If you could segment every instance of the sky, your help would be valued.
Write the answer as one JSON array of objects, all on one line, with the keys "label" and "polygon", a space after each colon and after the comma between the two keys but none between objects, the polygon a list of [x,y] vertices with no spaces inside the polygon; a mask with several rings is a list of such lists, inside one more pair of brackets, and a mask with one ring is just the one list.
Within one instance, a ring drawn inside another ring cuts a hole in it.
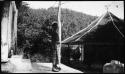
[{"label": "sky", "polygon": [[[110,4],[109,11],[111,12],[118,17],[122,19],[124,19],[124,1],[61,1],[62,5],[61,4],[61,8],[66,8],[77,11],[78,12],[80,12],[95,16],[100,16],[106,12],[107,11],[105,6],[107,5],[109,6]],[[44,8],[46,9],[50,7],[58,7],[58,3],[60,2],[57,1],[23,1],[26,2],[30,5],[28,6],[34,9]]]}]

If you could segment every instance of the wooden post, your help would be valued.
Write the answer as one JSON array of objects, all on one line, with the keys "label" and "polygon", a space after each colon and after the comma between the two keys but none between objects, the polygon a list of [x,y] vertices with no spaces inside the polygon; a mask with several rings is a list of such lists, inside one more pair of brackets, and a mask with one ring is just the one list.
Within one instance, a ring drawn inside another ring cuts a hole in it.
[{"label": "wooden post", "polygon": [[17,48],[16,49],[17,45],[17,23],[18,11],[16,7],[15,1],[13,1],[13,7],[14,11],[13,9],[14,13],[13,15],[14,17],[14,22],[13,20],[14,24],[13,22],[14,27],[13,34],[13,40],[14,46],[13,44],[14,48],[13,46],[14,50],[15,53],[15,51]]},{"label": "wooden post", "polygon": [[[81,45],[79,45],[79,49],[81,54],[82,54],[82,51]],[[82,55],[81,55],[79,59],[81,62],[82,58]]]},{"label": "wooden post", "polygon": [[13,18],[13,13],[12,2],[10,1],[9,11],[8,24],[8,35],[7,33],[8,37],[7,35],[8,39],[8,50],[9,52],[12,46],[12,29],[13,31],[12,26],[13,20],[12,22]]},{"label": "wooden post", "polygon": [[59,38],[59,46],[57,50],[58,51],[58,55],[59,65],[61,62],[61,1],[59,1],[58,14],[58,22],[59,32],[58,30]]},{"label": "wooden post", "polygon": [[81,43],[81,61],[84,61],[84,44],[82,45]]}]

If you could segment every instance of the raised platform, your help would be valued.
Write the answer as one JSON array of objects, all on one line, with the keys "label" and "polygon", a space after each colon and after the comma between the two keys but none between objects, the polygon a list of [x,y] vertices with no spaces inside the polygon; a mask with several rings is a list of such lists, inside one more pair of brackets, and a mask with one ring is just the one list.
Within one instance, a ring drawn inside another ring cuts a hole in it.
[{"label": "raised platform", "polygon": [[13,56],[9,61],[8,63],[4,64],[1,63],[2,67],[1,65],[1,70],[4,71],[4,70],[8,71],[12,73],[83,73],[83,72],[72,68],[67,66],[63,64],[60,64],[61,70],[62,71],[57,72],[53,72],[52,69],[52,63],[32,63],[31,64],[30,59],[22,59],[22,56]]},{"label": "raised platform", "polygon": [[43,73],[41,72],[48,73],[83,73],[83,72],[72,68],[67,66],[63,64],[60,64],[61,70],[62,71],[57,72],[53,72],[52,69],[52,63],[32,63],[32,67],[35,68],[32,70],[35,70],[31,72],[35,73],[33,72],[37,73],[35,72],[39,73]]}]

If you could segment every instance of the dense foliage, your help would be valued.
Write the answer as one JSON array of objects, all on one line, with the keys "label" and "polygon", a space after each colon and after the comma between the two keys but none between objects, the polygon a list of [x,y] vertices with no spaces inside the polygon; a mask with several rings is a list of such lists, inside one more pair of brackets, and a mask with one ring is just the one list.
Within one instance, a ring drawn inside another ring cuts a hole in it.
[{"label": "dense foliage", "polygon": [[[46,55],[50,54],[49,50],[50,51],[52,51],[48,48],[49,42],[48,42],[50,35],[44,30],[43,29],[43,28],[47,28],[47,26],[52,24],[53,21],[57,21],[57,16],[58,8],[55,8],[51,7],[47,9],[33,9],[28,7],[27,4],[22,2],[22,5],[20,5],[18,13],[18,34],[17,32],[18,36],[18,48],[22,50],[22,51],[26,48],[27,44],[26,39],[30,44],[33,47],[29,46],[30,49],[31,47],[30,52],[32,49],[32,53],[37,53],[39,52]],[[62,40],[63,40],[69,37],[80,30],[84,28],[91,23],[91,22],[97,18],[98,17],[92,16],[78,12],[67,9],[62,9],[61,14],[62,30]]]}]

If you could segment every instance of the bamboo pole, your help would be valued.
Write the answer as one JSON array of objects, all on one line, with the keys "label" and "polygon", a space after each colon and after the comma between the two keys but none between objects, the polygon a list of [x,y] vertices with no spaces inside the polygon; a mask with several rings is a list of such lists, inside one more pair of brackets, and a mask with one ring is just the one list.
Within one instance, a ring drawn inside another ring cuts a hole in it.
[{"label": "bamboo pole", "polygon": [[59,38],[59,46],[57,50],[58,52],[58,60],[60,65],[61,63],[61,1],[59,1],[58,14],[58,22],[59,32],[58,30]]}]

